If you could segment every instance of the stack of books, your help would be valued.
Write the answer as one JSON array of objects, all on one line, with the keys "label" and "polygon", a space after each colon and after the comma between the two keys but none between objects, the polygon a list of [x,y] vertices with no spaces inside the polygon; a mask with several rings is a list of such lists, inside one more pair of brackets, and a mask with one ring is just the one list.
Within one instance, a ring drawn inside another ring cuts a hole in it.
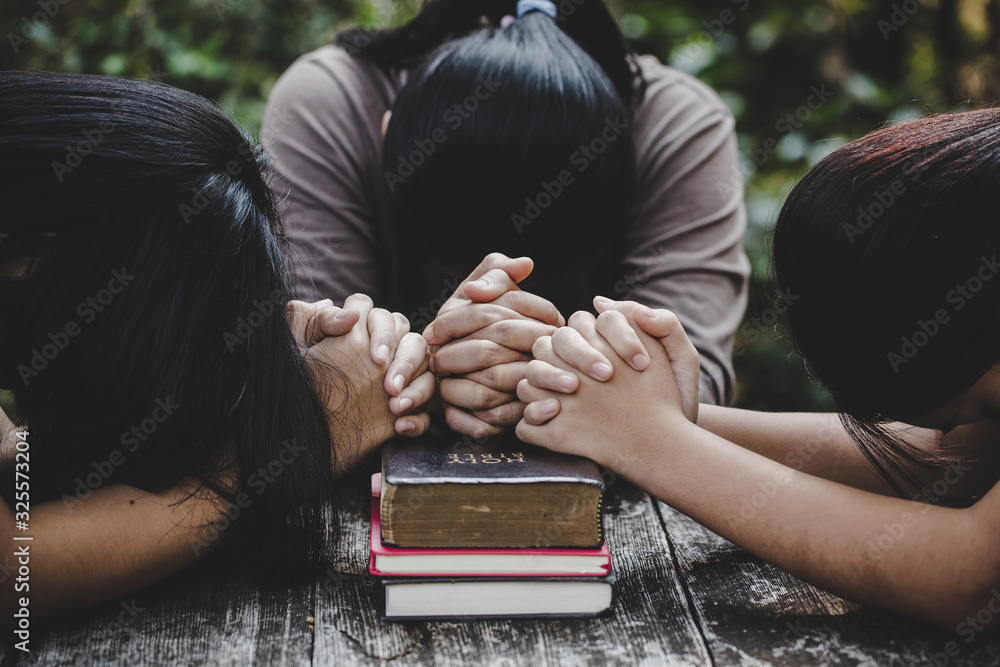
[{"label": "stack of books", "polygon": [[408,619],[543,616],[593,616],[610,609],[615,595],[610,553],[604,540],[602,502],[605,487],[598,466],[587,459],[554,453],[522,443],[513,436],[500,436],[480,444],[456,443],[457,436],[437,434],[416,440],[394,440],[383,448],[382,473],[373,475],[370,572],[381,578],[384,619]]}]

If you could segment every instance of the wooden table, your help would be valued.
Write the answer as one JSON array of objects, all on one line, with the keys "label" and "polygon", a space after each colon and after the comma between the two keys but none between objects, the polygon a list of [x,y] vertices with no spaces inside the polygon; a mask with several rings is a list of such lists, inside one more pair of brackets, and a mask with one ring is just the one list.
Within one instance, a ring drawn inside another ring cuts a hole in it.
[{"label": "wooden table", "polygon": [[[343,537],[338,558],[321,581],[276,591],[253,586],[229,574],[223,558],[200,563],[147,590],[65,618],[33,631],[30,656],[6,646],[0,665],[154,664],[181,665],[365,665],[391,661],[395,665],[637,665],[1000,665],[1000,640],[978,635],[970,644],[961,636],[859,606],[809,586],[755,558],[624,482],[613,483],[606,504],[606,528],[620,587],[617,603],[610,615],[594,619],[390,623],[379,620],[376,610],[377,581],[367,573],[369,500],[365,478],[359,475],[344,492],[346,500],[337,515]],[[960,651],[956,657],[945,654],[950,641]]]}]

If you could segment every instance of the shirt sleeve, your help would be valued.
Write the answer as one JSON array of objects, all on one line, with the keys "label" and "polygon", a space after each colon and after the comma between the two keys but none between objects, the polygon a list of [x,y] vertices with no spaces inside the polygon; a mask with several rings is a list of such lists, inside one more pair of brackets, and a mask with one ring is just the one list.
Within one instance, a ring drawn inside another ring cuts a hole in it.
[{"label": "shirt sleeve", "polygon": [[724,405],[732,398],[734,375],[731,362],[733,338],[746,307],[749,263],[742,247],[746,220],[733,117],[715,93],[695,79],[643,58],[644,68],[657,67],[659,76],[648,76],[647,95],[636,116],[638,179],[637,216],[630,232],[624,279],[615,284],[616,298],[631,299],[652,307],[668,308],[676,314],[701,356],[701,401]]},{"label": "shirt sleeve", "polygon": [[380,161],[381,119],[390,102],[391,88],[386,77],[369,64],[357,62],[339,48],[327,47],[297,60],[280,78],[268,99],[260,139],[274,159],[270,185],[277,194],[292,257],[292,292],[297,298],[311,300],[330,298],[339,303],[355,292],[367,293],[377,304],[383,301],[380,266],[383,262],[377,222],[377,169]]}]

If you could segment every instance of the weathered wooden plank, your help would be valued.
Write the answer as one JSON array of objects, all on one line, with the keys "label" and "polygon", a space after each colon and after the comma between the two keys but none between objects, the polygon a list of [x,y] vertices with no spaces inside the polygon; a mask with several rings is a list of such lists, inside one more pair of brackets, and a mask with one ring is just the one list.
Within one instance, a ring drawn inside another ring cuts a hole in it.
[{"label": "weathered wooden plank", "polygon": [[13,665],[75,665],[79,664],[138,665],[309,665],[312,637],[306,621],[312,612],[312,584],[277,590],[261,589],[229,574],[223,558],[216,558],[179,573],[155,586],[118,600],[71,615],[52,624],[32,637],[30,655],[13,656]]},{"label": "weathered wooden plank", "polygon": [[[896,616],[860,606],[813,587],[756,558],[664,504],[658,504],[690,598],[715,665],[859,665],[884,666],[934,665],[945,667],[1000,664],[1000,640],[980,635],[967,644],[964,635],[939,630]],[[950,641],[954,643],[957,655],[947,655]]]},{"label": "weathered wooden plank", "polygon": [[542,666],[624,664],[703,665],[710,659],[678,582],[671,554],[653,503],[644,493],[621,482],[614,485],[606,503],[607,537],[613,554],[620,594],[613,611],[602,618],[456,622],[384,622],[378,619],[376,597],[382,590],[376,581],[367,575],[368,543],[367,499],[360,492],[347,502],[342,514],[344,541],[332,573],[317,588],[315,665],[373,664],[387,659],[399,664],[457,665],[465,664]]}]

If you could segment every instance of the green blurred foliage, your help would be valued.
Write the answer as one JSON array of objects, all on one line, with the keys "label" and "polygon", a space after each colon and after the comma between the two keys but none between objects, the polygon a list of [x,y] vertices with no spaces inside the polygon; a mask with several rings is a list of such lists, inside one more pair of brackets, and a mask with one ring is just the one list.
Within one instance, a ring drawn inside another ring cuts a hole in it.
[{"label": "green blurred foliage", "polygon": [[[993,104],[1000,94],[1000,0],[732,0],[696,1],[611,0],[611,5],[633,47],[698,77],[717,90],[736,116],[749,221],[745,244],[753,266],[751,304],[737,340],[737,405],[769,410],[820,409],[830,407],[824,392],[810,381],[801,360],[795,355],[776,315],[781,309],[769,271],[768,234],[789,188],[805,170],[837,147],[886,123],[932,113]],[[276,79],[298,56],[330,42],[338,31],[355,24],[374,29],[404,22],[418,10],[419,0],[262,0],[5,0],[0,8],[0,68],[26,68],[112,74],[157,79],[219,101],[250,131],[258,133],[265,100]],[[844,322],[845,335],[864,335],[864,323]]]}]

